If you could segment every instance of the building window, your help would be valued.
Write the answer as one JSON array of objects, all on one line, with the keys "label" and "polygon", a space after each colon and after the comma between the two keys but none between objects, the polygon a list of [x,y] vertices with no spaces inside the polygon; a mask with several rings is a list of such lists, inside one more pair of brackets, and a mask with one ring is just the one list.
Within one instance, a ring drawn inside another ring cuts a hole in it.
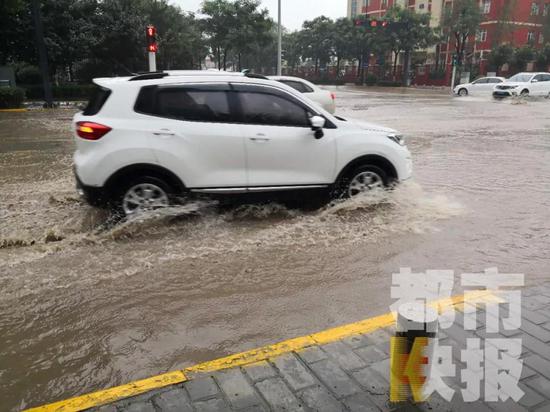
[{"label": "building window", "polygon": [[352,0],[351,5],[351,17],[355,17],[357,14],[357,0]]},{"label": "building window", "polygon": [[539,41],[538,39],[539,44],[543,44],[544,42],[544,35],[541,33],[539,33]]},{"label": "building window", "polygon": [[487,30],[485,29],[481,30],[479,30],[476,34],[476,41],[479,42],[485,42],[487,39]]},{"label": "building window", "polygon": [[528,33],[527,40],[530,44],[531,43],[535,41],[535,32],[531,31],[529,32]]},{"label": "building window", "polygon": [[531,6],[531,15],[535,16],[539,15],[539,7],[538,3],[533,2]]},{"label": "building window", "polygon": [[487,14],[490,12],[491,4],[491,0],[483,0],[481,7],[481,10],[483,14]]},{"label": "building window", "polygon": [[422,4],[419,4],[419,9],[423,10],[425,7],[424,3],[420,3]]},{"label": "building window", "polygon": [[550,10],[550,3],[546,3],[544,6],[543,11],[543,16],[547,16],[549,14]]},{"label": "building window", "polygon": [[386,8],[387,6],[387,0],[382,0],[381,3],[381,8]]}]

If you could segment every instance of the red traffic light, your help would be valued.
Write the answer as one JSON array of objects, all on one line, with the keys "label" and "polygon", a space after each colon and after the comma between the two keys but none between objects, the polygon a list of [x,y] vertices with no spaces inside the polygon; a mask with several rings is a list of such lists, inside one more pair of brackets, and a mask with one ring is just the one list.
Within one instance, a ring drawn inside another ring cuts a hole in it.
[{"label": "red traffic light", "polygon": [[378,21],[377,20],[373,20],[370,22],[370,26],[373,27],[377,27],[378,23]]},{"label": "red traffic light", "polygon": [[148,51],[151,52],[156,53],[158,50],[158,46],[156,42],[154,43],[152,43],[148,45]]},{"label": "red traffic light", "polygon": [[154,26],[150,25],[146,27],[146,34],[148,39],[154,39],[156,36],[156,29]]},{"label": "red traffic light", "polygon": [[388,21],[382,21],[382,27],[387,27],[388,25]]}]

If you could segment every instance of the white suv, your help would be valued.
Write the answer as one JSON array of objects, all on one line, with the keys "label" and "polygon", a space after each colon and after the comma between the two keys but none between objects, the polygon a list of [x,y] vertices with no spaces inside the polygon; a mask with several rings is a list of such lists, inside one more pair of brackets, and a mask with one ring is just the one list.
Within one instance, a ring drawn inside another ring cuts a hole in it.
[{"label": "white suv", "polygon": [[290,87],[278,82],[243,74],[211,75],[207,72],[180,74],[163,72],[124,78],[105,78],[93,80],[98,88],[85,110],[75,115],[73,120],[77,147],[74,157],[75,173],[79,190],[92,205],[111,205],[129,215],[142,210],[166,206],[191,193],[222,194],[319,190],[338,196],[352,196],[370,189],[408,179],[413,171],[411,157],[402,137],[393,130],[363,122],[353,122],[333,116]]}]

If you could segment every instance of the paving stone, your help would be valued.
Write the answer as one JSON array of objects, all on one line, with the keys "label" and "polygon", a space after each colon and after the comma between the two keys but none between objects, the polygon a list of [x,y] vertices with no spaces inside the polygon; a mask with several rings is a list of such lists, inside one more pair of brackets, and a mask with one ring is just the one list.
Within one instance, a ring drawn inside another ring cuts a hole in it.
[{"label": "paving stone", "polygon": [[112,404],[111,405],[107,405],[99,407],[100,408],[95,409],[95,412],[117,412],[117,408]]},{"label": "paving stone", "polygon": [[245,367],[243,369],[246,373],[251,379],[252,381],[257,382],[269,378],[277,376],[276,370],[266,361],[261,361]]},{"label": "paving stone", "polygon": [[286,385],[281,378],[270,379],[264,380],[256,384],[256,387],[260,392],[271,408],[275,411],[303,411],[302,402],[296,398],[296,397]]},{"label": "paving stone", "polygon": [[360,347],[372,345],[372,342],[368,340],[366,336],[361,334],[359,335],[353,335],[349,337],[344,338],[342,341],[346,344],[355,349]]},{"label": "paving stone", "polygon": [[550,403],[547,403],[535,409],[534,412],[550,412]]},{"label": "paving stone", "polygon": [[337,397],[344,397],[360,392],[360,388],[337,364],[330,360],[325,360],[312,364],[310,367],[316,375]]},{"label": "paving stone", "polygon": [[378,361],[386,359],[389,355],[385,353],[380,349],[375,346],[366,346],[355,349],[355,353],[361,357],[365,361],[367,365],[369,365]]},{"label": "paving stone", "polygon": [[536,392],[525,385],[519,382],[518,386],[521,390],[525,392],[524,396],[520,399],[518,403],[523,406],[527,408],[531,408],[536,406],[540,404],[545,401],[545,398]]},{"label": "paving stone", "polygon": [[550,361],[550,346],[543,342],[527,334],[522,334],[522,340],[523,346],[533,353],[538,355]]},{"label": "paving stone", "polygon": [[376,346],[380,349],[389,354],[390,346],[390,342],[391,336],[388,332],[383,329],[379,329],[366,335],[367,340],[372,344]]},{"label": "paving stone", "polygon": [[212,399],[204,401],[197,402],[193,404],[197,412],[225,412],[230,410],[230,406],[221,399]]},{"label": "paving stone", "polygon": [[365,393],[359,393],[351,396],[345,399],[344,403],[348,409],[352,412],[373,412],[379,410],[371,398]]},{"label": "paving stone", "polygon": [[386,379],[383,377],[375,370],[371,367],[368,367],[361,370],[353,372],[352,375],[359,384],[365,388],[373,402],[381,409],[385,410],[389,408],[389,385]]},{"label": "paving stone", "polygon": [[488,406],[492,409],[498,412],[502,411],[511,412],[526,412],[529,410],[514,401],[510,397],[507,401],[503,402],[494,402],[488,403]]},{"label": "paving stone", "polygon": [[148,401],[147,402],[143,402],[139,401],[141,402],[131,403],[129,404],[122,409],[125,412],[156,412],[155,408],[154,408],[152,403]]},{"label": "paving stone", "polygon": [[345,410],[343,405],[335,399],[333,395],[328,392],[324,387],[318,385],[302,390],[299,395],[306,406],[317,412],[336,412]]},{"label": "paving stone", "polygon": [[550,316],[545,316],[544,314],[535,312],[524,307],[522,309],[522,318],[527,319],[533,323],[537,324],[537,325],[545,323],[550,321]]},{"label": "paving stone", "polygon": [[187,394],[183,388],[175,388],[155,396],[152,400],[153,405],[155,406],[163,412],[192,412],[193,408],[187,398]]},{"label": "paving stone", "polygon": [[261,404],[261,400],[255,391],[253,387],[247,380],[240,369],[231,369],[225,371],[216,373],[214,376],[222,390],[233,407],[237,409],[249,407]]},{"label": "paving stone", "polygon": [[205,399],[214,396],[220,392],[218,387],[212,378],[208,376],[209,377],[200,378],[189,381],[184,384],[184,388],[185,387],[189,393],[191,400],[194,401]]},{"label": "paving stone", "polygon": [[524,363],[537,372],[546,377],[550,379],[550,361],[545,359],[544,359],[535,353],[528,357],[524,358]]},{"label": "paving stone", "polygon": [[542,327],[535,324],[523,318],[520,329],[525,332],[539,340],[543,342],[550,342],[550,332]]},{"label": "paving stone", "polygon": [[297,354],[304,362],[308,363],[312,363],[316,362],[320,360],[327,359],[327,354],[321,350],[318,346],[314,346],[303,349],[297,352]]},{"label": "paving stone", "polygon": [[280,373],[290,385],[292,389],[296,391],[313,385],[317,383],[314,377],[298,359],[293,353],[280,356],[272,360],[273,364],[276,366]]},{"label": "paving stone", "polygon": [[550,331],[550,322],[547,323],[540,325],[545,329]]},{"label": "paving stone", "polygon": [[390,371],[390,359],[388,358],[383,360],[373,363],[370,367],[377,372],[389,383]]},{"label": "paving stone", "polygon": [[352,351],[348,346],[341,342],[335,342],[322,346],[322,349],[330,355],[332,359],[336,361],[340,367],[347,371],[356,370],[367,366],[366,362]]},{"label": "paving stone", "polygon": [[536,375],[538,374],[532,369],[526,366],[525,361],[524,362],[520,378],[520,380],[526,379]]},{"label": "paving stone", "polygon": [[533,389],[534,389],[540,393],[545,395],[548,396],[550,395],[550,380],[542,376],[538,376],[534,378],[526,381],[523,383]]}]

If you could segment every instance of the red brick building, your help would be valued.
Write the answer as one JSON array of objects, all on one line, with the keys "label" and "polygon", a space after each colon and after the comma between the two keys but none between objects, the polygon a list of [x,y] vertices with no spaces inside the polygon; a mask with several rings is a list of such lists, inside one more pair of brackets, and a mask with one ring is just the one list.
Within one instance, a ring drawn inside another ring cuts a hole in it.
[{"label": "red brick building", "polygon": [[[477,33],[470,37],[466,50],[466,61],[477,67],[480,74],[485,74],[487,70],[487,56],[493,48],[499,45],[508,43],[515,47],[529,45],[535,48],[540,48],[550,40],[544,38],[545,22],[550,23],[550,0],[480,0],[479,5],[484,18]],[[395,4],[413,9],[419,13],[432,13],[431,26],[438,27],[446,8],[452,7],[453,0],[348,0],[348,17],[354,17],[361,14],[378,17],[384,15],[388,9]],[[449,80],[453,54],[455,54],[454,39],[448,40],[427,51],[428,59],[425,67],[417,67],[416,81],[422,83],[438,83],[447,84]],[[435,67],[445,70],[447,75],[437,82],[429,82],[428,74]]]}]

